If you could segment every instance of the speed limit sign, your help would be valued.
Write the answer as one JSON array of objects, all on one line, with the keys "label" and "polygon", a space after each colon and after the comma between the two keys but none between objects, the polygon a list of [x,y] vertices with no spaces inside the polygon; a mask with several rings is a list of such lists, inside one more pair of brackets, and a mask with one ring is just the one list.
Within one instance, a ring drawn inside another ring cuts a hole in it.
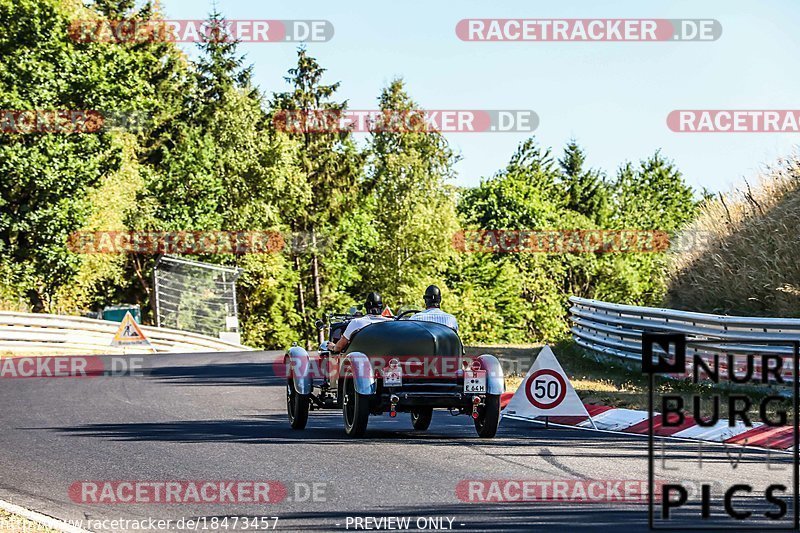
[{"label": "speed limit sign", "polygon": [[527,380],[525,387],[525,392],[530,403],[539,409],[546,410],[555,408],[564,400],[567,390],[567,386],[565,380],[559,373],[552,369],[540,369],[532,374]]},{"label": "speed limit sign", "polygon": [[570,383],[566,374],[549,346],[544,346],[537,357],[520,386],[504,409],[504,415],[520,418],[535,420],[539,417],[570,416],[583,416],[591,420],[586,408]]}]

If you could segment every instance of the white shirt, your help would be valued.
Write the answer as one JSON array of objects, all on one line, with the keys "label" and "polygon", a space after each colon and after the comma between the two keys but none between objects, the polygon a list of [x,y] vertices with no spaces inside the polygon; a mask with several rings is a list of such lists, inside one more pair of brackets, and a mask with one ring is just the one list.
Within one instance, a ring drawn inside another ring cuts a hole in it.
[{"label": "white shirt", "polygon": [[443,311],[439,308],[433,307],[419,313],[414,314],[411,318],[413,320],[433,322],[445,325],[458,332],[458,323],[456,318],[452,315]]},{"label": "white shirt", "polygon": [[379,315],[372,315],[370,314],[351,320],[348,324],[342,336],[349,341],[356,332],[365,327],[375,322],[379,322],[389,320],[389,318]]}]

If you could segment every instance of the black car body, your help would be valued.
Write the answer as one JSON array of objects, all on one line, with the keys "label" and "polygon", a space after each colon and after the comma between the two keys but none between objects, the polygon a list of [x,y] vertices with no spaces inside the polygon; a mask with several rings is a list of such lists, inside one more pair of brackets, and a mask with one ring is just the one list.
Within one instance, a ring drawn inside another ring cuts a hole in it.
[{"label": "black car body", "polygon": [[[342,409],[346,433],[351,436],[361,436],[365,433],[369,417],[387,414],[392,418],[401,412],[410,412],[413,428],[426,430],[431,422],[433,408],[447,409],[454,414],[467,414],[473,417],[478,434],[483,437],[495,436],[500,416],[500,395],[504,390],[503,371],[496,357],[486,354],[469,361],[465,358],[463,345],[456,331],[442,324],[410,319],[402,320],[397,318],[369,324],[355,333],[343,353],[328,352],[324,342],[318,355],[312,358],[302,347],[294,346],[286,353],[287,383],[287,408],[292,428],[301,429],[305,427],[309,409]],[[336,343],[353,316],[338,315],[341,319],[330,324],[329,341]]]}]

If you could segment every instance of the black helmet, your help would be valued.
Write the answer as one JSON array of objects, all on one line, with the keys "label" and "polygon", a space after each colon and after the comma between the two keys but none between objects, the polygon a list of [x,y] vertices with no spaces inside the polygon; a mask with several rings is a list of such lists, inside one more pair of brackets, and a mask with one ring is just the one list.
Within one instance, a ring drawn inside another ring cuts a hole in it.
[{"label": "black helmet", "polygon": [[430,285],[426,290],[423,297],[426,307],[438,307],[441,303],[442,298],[440,289],[435,285]]},{"label": "black helmet", "polygon": [[379,293],[375,292],[370,292],[367,296],[365,306],[367,314],[377,315],[381,314],[383,307],[382,299]]}]

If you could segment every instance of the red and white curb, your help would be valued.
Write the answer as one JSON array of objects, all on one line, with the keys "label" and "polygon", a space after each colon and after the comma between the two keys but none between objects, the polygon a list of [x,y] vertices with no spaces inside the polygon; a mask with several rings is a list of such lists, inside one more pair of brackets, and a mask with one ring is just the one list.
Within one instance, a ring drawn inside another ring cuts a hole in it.
[{"label": "red and white curb", "polygon": [[[793,447],[793,428],[789,426],[771,427],[758,422],[749,427],[738,421],[733,427],[729,427],[727,419],[720,419],[715,425],[708,427],[698,425],[692,416],[686,414],[684,422],[677,426],[664,427],[662,414],[655,414],[653,418],[654,435],[658,436],[705,441],[781,450],[787,450]],[[647,411],[616,408],[599,405],[584,404],[597,430],[644,435],[648,434],[649,420]],[[592,425],[587,416],[554,416],[547,419],[552,424],[592,429]],[[501,397],[501,408],[505,408],[514,393],[503,393]],[[529,420],[544,422],[544,417],[538,417]],[[508,418],[526,419],[515,415]]]}]

